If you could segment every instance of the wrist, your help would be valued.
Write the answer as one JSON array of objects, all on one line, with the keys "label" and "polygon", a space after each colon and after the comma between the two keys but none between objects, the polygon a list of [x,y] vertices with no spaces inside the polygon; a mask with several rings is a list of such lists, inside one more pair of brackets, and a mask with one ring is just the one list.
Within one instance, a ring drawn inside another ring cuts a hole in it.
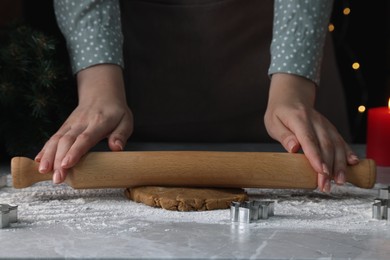
[{"label": "wrist", "polygon": [[77,77],[78,92],[79,104],[88,104],[92,102],[100,101],[105,102],[109,101],[122,102],[126,103],[126,96],[123,78],[122,70],[120,66],[112,64],[101,64],[92,66],[78,72]]},{"label": "wrist", "polygon": [[310,80],[303,77],[291,74],[283,73],[277,73],[272,75],[269,93],[269,104],[278,103],[289,103],[302,104],[306,106],[314,106],[315,97],[316,91],[316,86],[314,82]]}]

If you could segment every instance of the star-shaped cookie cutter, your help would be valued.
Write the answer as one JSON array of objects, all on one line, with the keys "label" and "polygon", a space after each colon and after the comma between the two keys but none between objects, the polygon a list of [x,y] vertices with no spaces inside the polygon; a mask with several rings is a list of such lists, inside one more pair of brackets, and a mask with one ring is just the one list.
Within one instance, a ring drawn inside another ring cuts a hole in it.
[{"label": "star-shaped cookie cutter", "polygon": [[250,200],[243,202],[232,202],[230,208],[230,218],[232,222],[247,223],[255,222],[262,219],[267,219],[271,216],[274,216],[274,201],[266,200]]},{"label": "star-shaped cookie cutter", "polygon": [[0,228],[4,228],[9,227],[10,223],[18,222],[17,221],[17,210],[18,206],[9,204],[0,204]]},{"label": "star-shaped cookie cutter", "polygon": [[372,217],[375,219],[381,220],[386,219],[389,223],[390,221],[390,187],[386,187],[388,188],[383,188],[379,189],[378,193],[378,197],[374,200],[374,202],[372,206]]}]

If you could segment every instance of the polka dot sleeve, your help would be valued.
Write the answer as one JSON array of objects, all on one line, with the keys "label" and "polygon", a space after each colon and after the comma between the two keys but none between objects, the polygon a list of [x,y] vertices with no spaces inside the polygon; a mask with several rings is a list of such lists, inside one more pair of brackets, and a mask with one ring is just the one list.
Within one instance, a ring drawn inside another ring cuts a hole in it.
[{"label": "polka dot sleeve", "polygon": [[271,45],[271,62],[269,70],[269,75],[279,72],[293,74],[305,77],[313,81],[318,85],[320,81],[320,72],[323,53],[323,49],[332,7],[333,1],[329,0],[275,0],[274,9],[274,18],[273,39]]},{"label": "polka dot sleeve", "polygon": [[90,66],[98,64],[107,63],[116,64],[123,67],[123,62],[122,49],[123,39],[121,27],[119,0],[54,0],[54,8],[58,26],[66,39],[72,67],[72,71],[75,73]]}]

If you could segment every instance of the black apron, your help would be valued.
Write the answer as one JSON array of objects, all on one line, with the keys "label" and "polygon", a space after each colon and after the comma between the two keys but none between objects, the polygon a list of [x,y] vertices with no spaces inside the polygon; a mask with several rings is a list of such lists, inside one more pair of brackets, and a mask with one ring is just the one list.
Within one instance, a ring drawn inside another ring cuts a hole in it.
[{"label": "black apron", "polygon": [[122,28],[124,36],[125,82],[129,105],[133,112],[135,126],[132,139],[140,141],[172,142],[272,142],[265,129],[263,118],[267,103],[270,80],[267,73],[270,60],[270,46],[272,34],[273,12],[273,0],[122,0],[121,4],[122,20]]}]

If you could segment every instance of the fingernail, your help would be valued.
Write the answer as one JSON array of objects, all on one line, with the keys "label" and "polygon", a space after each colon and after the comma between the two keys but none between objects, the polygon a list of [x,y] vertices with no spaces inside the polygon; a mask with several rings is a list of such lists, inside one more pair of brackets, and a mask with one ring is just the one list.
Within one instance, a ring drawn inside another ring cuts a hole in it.
[{"label": "fingernail", "polygon": [[360,161],[359,160],[359,158],[354,154],[350,154],[349,157],[349,161],[353,163]]},{"label": "fingernail", "polygon": [[71,157],[67,156],[62,160],[61,167],[67,167],[69,163],[70,159],[70,158]]},{"label": "fingernail", "polygon": [[61,175],[59,171],[60,170],[55,170],[53,174],[53,182],[54,184],[58,184],[61,183]]},{"label": "fingernail", "polygon": [[324,175],[329,176],[330,176],[330,171],[328,169],[327,165],[324,163],[322,163],[322,171]]},{"label": "fingernail", "polygon": [[49,165],[48,161],[44,160],[45,161],[40,162],[39,167],[39,172],[41,173],[45,173],[48,169]]},{"label": "fingernail", "polygon": [[344,171],[339,171],[337,177],[337,184],[341,185],[345,184],[346,180],[345,174]]},{"label": "fingernail", "polygon": [[289,153],[290,152],[292,152],[296,145],[297,145],[295,141],[294,140],[290,140],[287,145]]},{"label": "fingernail", "polygon": [[120,140],[116,140],[115,142],[115,146],[116,145],[120,147],[120,150],[123,150],[123,145],[121,141]]},{"label": "fingernail", "polygon": [[324,186],[324,191],[327,193],[329,193],[331,188],[330,181],[329,179],[326,179]]}]

